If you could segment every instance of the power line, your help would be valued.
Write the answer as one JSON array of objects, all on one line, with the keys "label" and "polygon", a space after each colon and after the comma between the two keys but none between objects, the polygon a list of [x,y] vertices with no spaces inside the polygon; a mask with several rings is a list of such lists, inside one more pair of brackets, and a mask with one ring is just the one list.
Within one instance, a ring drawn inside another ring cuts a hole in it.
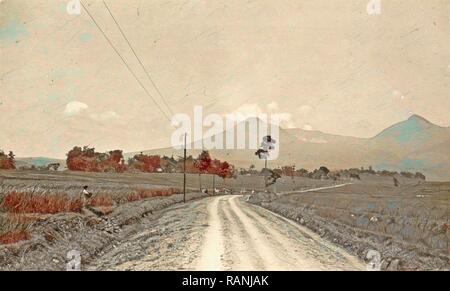
[{"label": "power line", "polygon": [[126,61],[123,57],[119,52],[112,42],[101,27],[99,25],[93,16],[89,11],[82,1],[80,1],[81,4],[84,9],[105,38],[108,42],[115,52],[120,58],[128,70],[133,76],[146,93],[152,100],[157,107],[170,123],[171,123],[171,119],[167,114],[160,106],[149,92],[130,67]]},{"label": "power line", "polygon": [[166,101],[165,98],[156,84],[150,74],[137,54],[123,30],[122,28],[112,13],[107,4],[106,1],[103,1],[104,5],[108,11],[122,35],[123,36],[134,55],[140,64],[142,68],[146,74],[147,77],[154,87],[163,101],[169,112],[173,115],[173,111],[170,108],[170,107]]}]

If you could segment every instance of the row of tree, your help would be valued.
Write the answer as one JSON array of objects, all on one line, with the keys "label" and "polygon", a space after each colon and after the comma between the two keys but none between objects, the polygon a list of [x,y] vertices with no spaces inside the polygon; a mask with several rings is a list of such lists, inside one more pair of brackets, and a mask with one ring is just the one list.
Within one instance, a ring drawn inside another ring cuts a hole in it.
[{"label": "row of tree", "polygon": [[67,153],[67,158],[66,163],[69,170],[73,171],[96,172],[124,172],[127,168],[125,164],[122,151],[118,150],[111,151],[106,153],[102,153],[96,152],[94,148],[90,148],[86,146],[82,148],[80,147],[75,147]]},{"label": "row of tree", "polygon": [[[383,170],[381,171],[375,171],[371,166],[366,169],[365,167],[339,170],[335,171],[330,171],[327,167],[323,166],[318,169],[312,171],[302,168],[297,170],[295,166],[283,166],[272,171],[281,176],[296,177],[304,177],[314,179],[331,179],[336,180],[340,178],[351,178],[360,179],[360,174],[370,174],[387,177],[393,177],[399,175],[408,178],[413,178],[417,179],[426,180],[426,178],[424,174],[420,172],[405,172],[407,171],[400,172]],[[239,172],[241,174],[260,175],[264,174],[265,170],[257,171],[255,166],[251,165],[248,169],[240,169]]]},{"label": "row of tree", "polygon": [[[158,155],[146,155],[142,153],[136,155],[129,159],[126,164],[122,150],[117,150],[111,151],[104,153],[95,152],[95,148],[85,147],[75,147],[68,152],[66,161],[68,169],[73,171],[96,172],[116,172],[121,173],[127,171],[134,172],[132,171],[149,173],[156,172],[182,172],[185,164],[187,173],[208,174],[220,177],[224,179],[233,177],[235,170],[234,166],[225,161],[211,158],[209,151],[204,151],[196,158],[191,156],[187,157],[186,164],[181,156],[177,159],[170,157],[162,157]],[[294,166],[285,166],[273,170],[277,175],[295,177],[305,177],[315,179],[325,179],[354,178],[359,179],[360,175],[365,173],[392,177],[399,175],[409,178],[414,178],[424,180],[426,179],[425,175],[419,172],[414,173],[410,172],[382,171],[376,171],[371,167],[366,168],[362,167],[335,171],[331,171],[326,167],[321,167],[310,172],[305,169],[298,169]],[[0,150],[0,169],[16,169],[15,155],[11,150],[7,155],[4,151]],[[257,171],[255,166],[251,165],[249,169],[240,169],[238,173],[243,174],[257,175],[264,174],[264,168],[261,172]],[[56,169],[59,164],[51,164]]]},{"label": "row of tree", "polygon": [[[116,172],[121,173],[127,171],[133,172],[133,171],[150,173],[155,172],[182,172],[184,169],[184,159],[180,158],[176,159],[167,157],[162,157],[158,155],[146,155],[142,153],[135,155],[125,163],[122,150],[116,150],[104,153],[96,152],[94,148],[86,147],[75,147],[68,152],[66,163],[69,170],[73,171],[96,172]],[[234,167],[227,162],[216,159],[212,159],[208,151],[203,151],[196,159],[191,156],[186,159],[186,170],[188,173],[209,174],[216,175],[222,178],[231,178],[234,173]]]}]

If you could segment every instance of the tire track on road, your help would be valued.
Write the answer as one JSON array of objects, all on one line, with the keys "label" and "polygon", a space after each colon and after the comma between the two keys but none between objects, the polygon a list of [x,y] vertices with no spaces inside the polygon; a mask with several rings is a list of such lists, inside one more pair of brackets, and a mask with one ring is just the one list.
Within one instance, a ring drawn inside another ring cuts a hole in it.
[{"label": "tire track on road", "polygon": [[237,270],[260,270],[264,268],[263,262],[255,251],[255,246],[252,239],[242,226],[242,222],[238,218],[235,213],[230,210],[229,204],[229,200],[221,200],[222,204],[220,211],[221,214],[224,219],[224,234],[228,241],[226,245],[226,256],[225,262],[228,264],[226,269]]},{"label": "tire track on road", "polygon": [[[317,240],[303,230],[301,226],[288,223],[283,219],[274,215],[270,212],[252,205],[243,205],[242,209],[249,217],[257,222],[259,227],[264,228],[271,234],[273,238],[279,242],[287,252],[285,253],[293,254],[289,257],[295,260],[293,262],[296,270],[345,270],[358,269],[362,267],[360,263],[353,260],[349,254],[345,251],[333,246],[329,243],[321,239]],[[237,203],[244,204],[239,198]]]},{"label": "tire track on road", "polygon": [[226,197],[220,197],[216,198],[213,198],[212,201],[208,207],[208,224],[209,226],[207,230],[205,242],[203,244],[203,248],[200,255],[200,260],[198,261],[197,270],[218,271],[224,270],[222,259],[225,252],[224,246],[223,225],[218,213],[218,209],[219,201]]},{"label": "tire track on road", "polygon": [[249,235],[253,241],[255,246],[255,250],[263,263],[264,270],[272,270],[274,271],[287,270],[285,258],[277,256],[275,252],[278,246],[268,244],[271,242],[270,238],[256,228],[250,218],[248,218],[236,204],[234,200],[240,196],[228,197],[231,210],[236,214],[237,218],[241,221],[242,225],[245,230]]}]

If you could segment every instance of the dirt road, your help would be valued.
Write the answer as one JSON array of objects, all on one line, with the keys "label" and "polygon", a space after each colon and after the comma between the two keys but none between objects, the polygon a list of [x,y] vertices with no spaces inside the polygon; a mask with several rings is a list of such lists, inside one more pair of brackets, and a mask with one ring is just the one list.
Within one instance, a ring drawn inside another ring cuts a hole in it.
[{"label": "dirt road", "polygon": [[289,191],[277,192],[277,195],[294,194],[299,194],[303,193],[314,192],[322,190],[326,190],[339,188],[347,186],[353,184],[351,183],[347,183],[345,184],[341,184],[330,186],[309,189],[297,191]]},{"label": "dirt road", "polygon": [[[357,258],[350,255],[344,250],[322,239],[317,235],[295,223],[269,211],[245,202],[245,198],[240,196],[219,196],[196,201],[185,207],[177,207],[163,215],[152,233],[159,233],[159,238],[153,237],[149,238],[147,248],[148,255],[142,258],[121,263],[111,269],[129,270],[262,270],[364,270],[366,265]],[[137,235],[142,238],[142,233]],[[143,244],[142,239],[139,244]]]},{"label": "dirt road", "polygon": [[204,242],[204,246],[197,261],[196,270],[352,270],[363,269],[364,265],[356,258],[351,256],[344,251],[324,241],[318,236],[288,220],[264,209],[249,204],[237,196],[226,196],[213,199],[208,206],[209,225]]}]

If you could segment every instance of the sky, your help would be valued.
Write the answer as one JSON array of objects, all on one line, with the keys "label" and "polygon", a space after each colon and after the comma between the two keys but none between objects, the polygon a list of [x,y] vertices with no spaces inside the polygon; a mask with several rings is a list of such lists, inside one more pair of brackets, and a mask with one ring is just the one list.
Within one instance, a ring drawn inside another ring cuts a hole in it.
[{"label": "sky", "polygon": [[119,149],[130,152],[169,146],[174,129],[167,118],[177,113],[193,114],[194,105],[203,105],[204,114],[253,113],[278,113],[284,116],[282,126],[359,137],[372,137],[390,125],[417,114],[440,126],[450,126],[450,0],[381,0],[381,13],[369,14],[367,8],[368,0],[226,0],[167,1],[159,0],[106,0],[109,7],[170,108],[167,109],[118,30],[102,1],[83,0],[88,9],[143,85],[166,113],[162,114],[102,35],[85,10],[79,14],[69,14],[66,7],[70,0],[0,0],[0,149],[14,151],[17,156],[43,156],[61,158],[75,145],[90,145],[101,151]]}]

